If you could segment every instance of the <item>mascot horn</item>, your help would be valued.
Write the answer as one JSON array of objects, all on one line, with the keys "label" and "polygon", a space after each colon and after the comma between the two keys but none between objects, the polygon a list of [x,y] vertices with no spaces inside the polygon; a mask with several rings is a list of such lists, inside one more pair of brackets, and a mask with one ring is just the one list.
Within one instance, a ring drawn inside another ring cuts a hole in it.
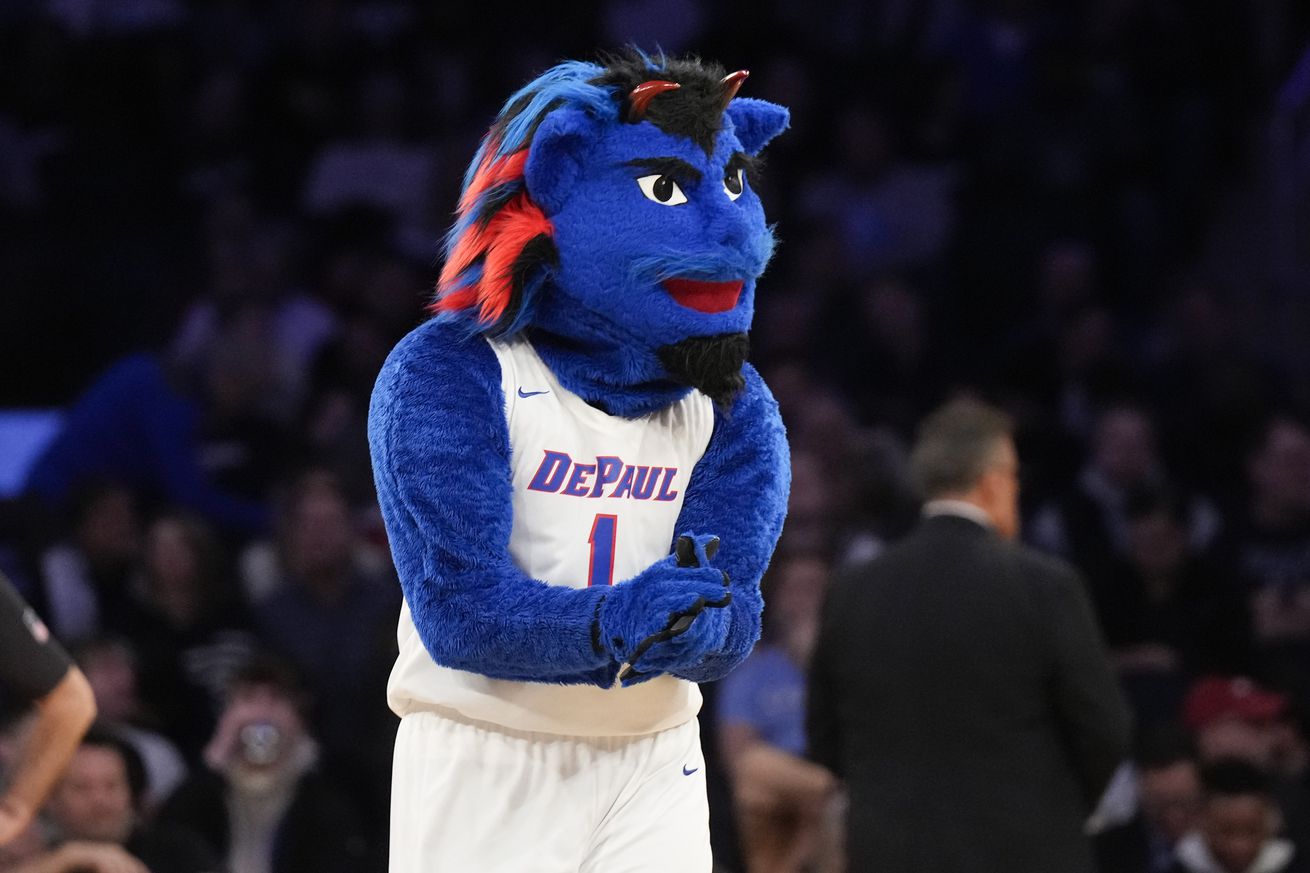
[{"label": "mascot horn", "polygon": [[509,98],[469,166],[429,319],[398,343],[382,369],[371,401],[369,435],[379,499],[405,598],[388,702],[401,717],[393,782],[391,870],[710,870],[703,764],[696,727],[700,683],[721,678],[748,655],[759,636],[762,606],[759,583],[781,531],[789,484],[788,451],[776,404],[745,356],[757,285],[774,247],[753,182],[762,148],[789,125],[785,108],[736,95],[747,76],[692,59],[652,58],[634,50],[603,63],[563,62]]}]

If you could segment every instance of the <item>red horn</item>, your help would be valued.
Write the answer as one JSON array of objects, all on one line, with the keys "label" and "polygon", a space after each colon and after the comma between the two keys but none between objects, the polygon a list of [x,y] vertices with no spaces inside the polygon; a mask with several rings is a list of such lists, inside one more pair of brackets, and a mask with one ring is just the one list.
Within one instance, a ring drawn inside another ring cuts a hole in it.
[{"label": "red horn", "polygon": [[629,107],[626,120],[630,123],[635,123],[642,120],[652,99],[659,94],[680,88],[679,83],[661,80],[651,80],[643,83],[634,88],[628,96]]},{"label": "red horn", "polygon": [[727,75],[721,80],[724,90],[722,102],[723,109],[726,109],[727,105],[736,95],[742,84],[749,77],[749,71],[742,69]]}]

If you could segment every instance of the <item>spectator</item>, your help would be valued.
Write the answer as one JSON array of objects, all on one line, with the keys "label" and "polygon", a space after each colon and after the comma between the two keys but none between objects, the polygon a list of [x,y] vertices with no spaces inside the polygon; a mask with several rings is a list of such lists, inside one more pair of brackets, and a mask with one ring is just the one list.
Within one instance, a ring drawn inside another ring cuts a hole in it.
[{"label": "spectator", "polygon": [[210,733],[228,681],[253,652],[256,642],[250,615],[238,597],[224,554],[211,528],[195,517],[174,514],[157,517],[147,530],[142,598],[122,632],[138,644],[141,661],[152,666],[140,676],[142,701],[160,715],[165,732],[190,758],[196,755]]},{"label": "spectator", "polygon": [[1139,812],[1131,821],[1098,834],[1094,840],[1099,871],[1103,873],[1169,873],[1177,843],[1197,825],[1202,804],[1202,792],[1199,767],[1190,744],[1177,732],[1157,730],[1143,743],[1134,761]]},{"label": "spectator", "polygon": [[353,504],[374,502],[371,459],[368,451],[366,414],[373,383],[389,350],[388,337],[377,317],[356,306],[344,314],[338,335],[321,348],[312,368],[309,392],[301,427],[312,463],[330,469],[339,477]]},{"label": "spectator", "polygon": [[1291,842],[1277,837],[1281,822],[1281,812],[1265,777],[1258,768],[1244,761],[1228,759],[1217,761],[1203,771],[1204,799],[1199,827],[1179,842],[1176,852],[1176,863],[1169,873],[1302,873],[1308,868]]},{"label": "spectator", "polygon": [[[996,352],[1005,386],[1027,400],[1048,406],[1054,415],[1051,424],[1063,434],[1080,442],[1090,441],[1094,431],[1099,404],[1130,389],[1132,383],[1125,373],[1127,363],[1122,348],[1122,327],[1101,301],[1105,296],[1099,280],[1100,254],[1090,241],[1082,239],[1057,239],[1049,243],[1035,259],[1036,285],[1034,293],[1001,310],[1012,314],[1003,328],[1005,337]],[[985,301],[985,308],[994,308],[992,301]]]},{"label": "spectator", "polygon": [[836,534],[834,520],[827,512],[828,502],[833,491],[833,483],[824,457],[816,452],[800,449],[791,454],[792,482],[789,494],[788,517],[791,521],[782,541],[790,551],[821,551],[831,547]]},{"label": "spectator", "polygon": [[1294,690],[1302,704],[1310,703],[1310,426],[1294,418],[1279,416],[1267,422],[1246,463],[1251,494],[1245,511],[1232,534],[1231,544],[1234,560],[1248,588],[1257,650],[1272,680]]},{"label": "spectator", "polygon": [[[1113,561],[1128,556],[1128,505],[1135,496],[1144,493],[1160,493],[1171,485],[1158,453],[1153,423],[1148,413],[1140,406],[1121,403],[1105,408],[1096,419],[1090,456],[1073,489],[1059,500],[1041,508],[1031,521],[1030,539],[1036,546],[1069,559],[1097,585],[1111,573]],[[1212,505],[1204,499],[1185,499],[1182,505],[1188,546],[1204,550],[1218,534],[1220,519]]]},{"label": "spectator", "polygon": [[335,476],[318,470],[304,475],[292,490],[279,546],[278,575],[272,591],[256,607],[257,621],[265,639],[287,654],[309,681],[312,693],[320,703],[320,739],[333,751],[356,750],[362,730],[373,714],[358,705],[360,700],[383,699],[390,664],[394,659],[394,634],[400,606],[399,589],[385,574],[383,561],[356,538],[347,501]]},{"label": "spectator", "polygon": [[105,627],[119,624],[129,601],[129,584],[139,556],[141,544],[140,522],[135,497],[129,489],[120,485],[106,483],[86,486],[74,500],[72,538],[53,544],[40,558],[42,591],[54,631],[64,641],[73,642],[93,636]]},{"label": "spectator", "polygon": [[1258,767],[1267,768],[1273,764],[1276,721],[1287,712],[1290,702],[1287,696],[1265,689],[1248,678],[1210,676],[1198,680],[1190,689],[1183,703],[1182,714],[1184,723],[1196,739],[1198,753],[1203,763],[1227,758],[1238,758]]},{"label": "spectator", "polygon": [[1130,721],[1079,579],[1068,566],[1011,544],[1018,530],[1018,459],[1006,416],[977,401],[956,400],[924,421],[910,460],[927,502],[924,521],[906,538],[869,563],[833,581],[810,673],[808,720],[812,755],[844,779],[851,798],[846,849],[851,870],[1090,871],[1094,861],[1082,826],[1127,750]]},{"label": "spectator", "polygon": [[368,853],[357,815],[350,801],[318,767],[318,747],[305,720],[306,699],[287,667],[267,659],[253,662],[233,679],[225,709],[204,755],[206,767],[189,778],[162,809],[158,820],[187,828],[201,835],[231,873],[358,873],[368,869]]},{"label": "spectator", "polygon": [[833,371],[843,376],[847,395],[853,398],[862,421],[889,427],[900,433],[910,433],[916,422],[941,400],[943,389],[941,370],[944,363],[933,344],[922,292],[900,277],[885,277],[862,284],[853,317],[833,326],[826,334],[838,338],[832,345],[843,353]]},{"label": "spectator", "polygon": [[1249,666],[1249,622],[1245,600],[1229,569],[1214,557],[1204,557],[1188,540],[1183,509],[1169,494],[1139,494],[1125,507],[1127,552],[1092,592],[1115,664],[1142,723],[1167,723],[1173,720],[1191,677],[1214,672],[1234,673]]},{"label": "spectator", "polygon": [[887,114],[871,108],[867,103],[846,103],[838,119],[836,142],[840,155],[834,169],[806,178],[800,198],[803,217],[835,222],[840,231],[845,257],[860,278],[882,270],[912,267],[940,255],[950,234],[955,216],[950,205],[957,174],[947,166],[912,163],[903,157],[896,130]]},{"label": "spectator", "polygon": [[1304,715],[1294,707],[1281,717],[1277,717],[1273,726],[1273,767],[1274,771],[1290,779],[1303,782],[1306,788],[1310,789],[1310,740],[1306,733]]},{"label": "spectator", "polygon": [[337,316],[323,302],[292,287],[289,275],[297,240],[291,229],[271,222],[258,223],[245,215],[240,199],[229,207],[237,216],[224,222],[221,210],[211,221],[210,256],[214,261],[211,292],[188,308],[172,342],[172,355],[187,366],[202,366],[215,347],[227,342],[233,320],[248,319],[260,345],[267,346],[268,379],[260,412],[282,423],[303,403],[312,359],[337,330]]},{"label": "spectator", "polygon": [[1286,816],[1286,835],[1302,853],[1310,853],[1310,737],[1307,733],[1303,713],[1294,706],[1281,716],[1276,717],[1271,729],[1272,763],[1270,770],[1277,795]]},{"label": "spectator", "polygon": [[51,509],[60,510],[77,488],[93,480],[111,480],[153,497],[175,502],[234,532],[249,534],[262,530],[268,522],[267,509],[257,501],[216,488],[205,465],[205,443],[259,405],[264,370],[258,348],[217,345],[198,374],[183,373],[159,356],[139,352],[115,363],[89,387],[68,412],[65,427],[31,469],[26,487]]},{"label": "spectator", "polygon": [[119,847],[151,873],[211,873],[217,869],[216,863],[197,836],[178,829],[145,827],[140,820],[139,802],[146,787],[144,767],[132,747],[109,733],[93,729],[83,740],[45,809],[47,815],[57,832],[59,844],[88,843]]},{"label": "spectator", "polygon": [[438,169],[431,146],[407,136],[406,126],[414,122],[407,114],[406,81],[394,71],[378,70],[363,75],[356,89],[352,136],[326,144],[312,160],[302,198],[304,211],[311,214],[328,214],[361,205],[384,210],[393,218],[401,235],[411,239],[434,238],[431,214],[433,178]]},{"label": "spectator", "polygon": [[151,720],[144,710],[138,691],[139,664],[136,652],[128,641],[120,638],[103,637],[84,642],[74,652],[77,662],[84,672],[95,696],[102,729],[128,744],[139,758],[145,771],[145,786],[138,801],[141,811],[148,816],[185,779],[187,767],[177,747],[164,735],[146,726]]},{"label": "spectator", "polygon": [[1195,737],[1200,758],[1204,764],[1226,759],[1245,761],[1265,773],[1280,805],[1288,817],[1289,834],[1300,847],[1310,847],[1310,785],[1306,785],[1304,769],[1296,764],[1296,747],[1304,742],[1295,726],[1291,700],[1288,695],[1264,688],[1247,678],[1206,677],[1195,684],[1186,697],[1183,708],[1184,721]]},{"label": "spectator", "polygon": [[[890,539],[905,533],[907,517],[916,519],[919,502],[905,468],[906,449],[900,439],[887,428],[865,429],[857,427],[839,396],[818,390],[808,394],[803,391],[783,402],[783,416],[792,446],[792,479],[787,522],[781,543],[784,551],[832,554],[837,568],[873,557]],[[782,374],[783,392],[794,389],[787,385],[794,373],[785,369]]]},{"label": "spectator", "polygon": [[1239,448],[1249,439],[1250,424],[1268,417],[1270,403],[1277,403],[1287,379],[1276,372],[1278,363],[1268,356],[1263,336],[1254,354],[1240,334],[1247,329],[1239,303],[1240,294],[1225,293],[1202,278],[1183,279],[1175,295],[1167,301],[1158,326],[1159,359],[1151,360],[1145,369],[1155,384],[1153,404],[1161,416],[1174,461],[1196,481],[1203,481],[1229,505],[1240,502],[1246,482]]},{"label": "spectator", "polygon": [[805,675],[818,626],[819,611],[829,571],[827,563],[817,556],[797,555],[776,557],[765,586],[768,605],[764,638],[745,662],[722,682],[717,713],[722,753],[730,774],[747,873],[795,873],[804,869],[829,869],[837,848],[834,830],[835,779],[825,768],[805,759]]}]

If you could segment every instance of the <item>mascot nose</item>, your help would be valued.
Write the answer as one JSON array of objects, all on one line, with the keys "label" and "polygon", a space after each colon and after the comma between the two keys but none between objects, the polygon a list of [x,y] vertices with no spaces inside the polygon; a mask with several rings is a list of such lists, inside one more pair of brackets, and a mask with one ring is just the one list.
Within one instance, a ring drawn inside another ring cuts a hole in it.
[{"label": "mascot nose", "polygon": [[744,248],[750,237],[749,225],[741,216],[729,214],[719,216],[710,238],[717,238],[723,246],[738,249]]}]

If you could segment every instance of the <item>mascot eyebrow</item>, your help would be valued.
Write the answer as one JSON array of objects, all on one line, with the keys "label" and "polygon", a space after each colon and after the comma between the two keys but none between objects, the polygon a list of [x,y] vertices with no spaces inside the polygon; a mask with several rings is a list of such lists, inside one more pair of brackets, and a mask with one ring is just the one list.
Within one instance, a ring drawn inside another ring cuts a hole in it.
[{"label": "mascot eyebrow", "polygon": [[[466,172],[455,221],[445,239],[445,261],[429,311],[440,317],[463,322],[470,332],[505,337],[521,331],[531,320],[533,305],[559,259],[551,220],[526,189],[525,170],[535,133],[548,116],[561,109],[579,109],[603,126],[649,122],[665,133],[688,139],[710,156],[730,102],[748,74],[745,70],[727,74],[719,66],[681,59],[653,58],[634,51],[605,59],[605,65],[577,61],[560,64],[510,97],[500,112]],[[681,159],[654,156],[644,165],[649,171],[697,182],[703,173]],[[751,178],[758,167],[757,158],[738,152],[728,160],[727,174],[743,168]]]},{"label": "mascot eyebrow", "polygon": [[[640,158],[627,161],[625,165],[672,177],[678,181],[699,182],[703,175],[700,169],[680,158],[668,156]],[[762,158],[750,156],[743,152],[734,152],[727,162],[725,168],[725,174],[731,174],[739,169],[744,170],[748,179],[754,182],[758,179],[764,163]]]},{"label": "mascot eyebrow", "polygon": [[651,172],[669,176],[678,181],[699,182],[703,175],[701,171],[693,165],[679,158],[673,157],[653,157],[628,160],[625,165],[647,170]]}]

